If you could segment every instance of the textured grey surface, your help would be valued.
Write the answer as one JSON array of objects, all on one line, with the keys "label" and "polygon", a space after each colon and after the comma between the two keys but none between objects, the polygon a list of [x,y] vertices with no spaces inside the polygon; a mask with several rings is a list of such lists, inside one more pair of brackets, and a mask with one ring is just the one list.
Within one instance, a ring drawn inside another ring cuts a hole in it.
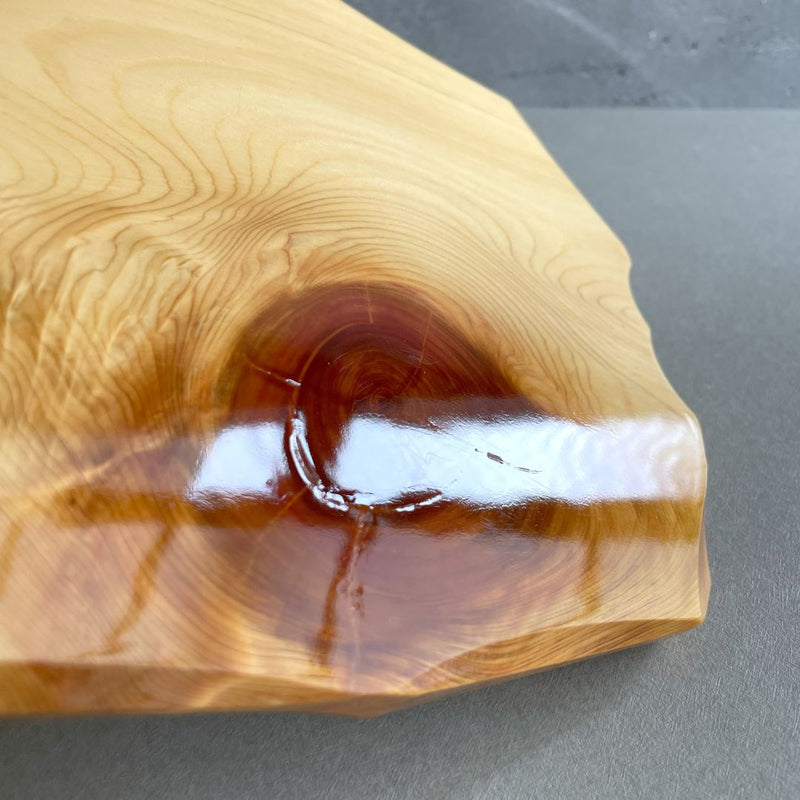
[{"label": "textured grey surface", "polygon": [[800,798],[800,632],[798,628],[800,553],[800,249],[800,112],[620,111],[537,111],[527,115],[571,176],[627,243],[634,261],[632,280],[637,299],[651,324],[655,346],[667,374],[699,416],[704,429],[710,466],[707,524],[713,587],[707,623],[700,629],[650,645],[367,721],[297,715],[253,714],[149,718],[66,719],[0,722],[0,798],[83,800],[186,798],[197,800],[409,798],[414,800],[642,798]]},{"label": "textured grey surface", "polygon": [[789,0],[533,0],[347,0],[352,5],[418,47],[513,99],[518,105],[566,107],[610,105],[796,107],[800,104],[800,2]]}]

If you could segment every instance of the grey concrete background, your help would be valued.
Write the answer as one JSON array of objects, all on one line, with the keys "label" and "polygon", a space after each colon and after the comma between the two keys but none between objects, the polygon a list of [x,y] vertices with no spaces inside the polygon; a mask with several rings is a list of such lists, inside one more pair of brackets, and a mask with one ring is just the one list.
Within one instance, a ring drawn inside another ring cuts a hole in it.
[{"label": "grey concrete background", "polygon": [[549,106],[554,107],[632,105],[680,107],[796,107],[800,105],[800,3],[791,0],[347,0],[351,5],[423,50],[503,94],[520,106]]},{"label": "grey concrete background", "polygon": [[634,261],[632,283],[666,373],[701,419],[711,468],[706,518],[713,585],[706,625],[671,639],[370,720],[258,713],[193,716],[0,721],[0,798],[27,800],[484,800],[582,800],[734,798],[796,800],[800,795],[800,383],[800,111],[676,111],[634,110],[598,111],[528,111],[528,117],[570,175],[627,243]]}]

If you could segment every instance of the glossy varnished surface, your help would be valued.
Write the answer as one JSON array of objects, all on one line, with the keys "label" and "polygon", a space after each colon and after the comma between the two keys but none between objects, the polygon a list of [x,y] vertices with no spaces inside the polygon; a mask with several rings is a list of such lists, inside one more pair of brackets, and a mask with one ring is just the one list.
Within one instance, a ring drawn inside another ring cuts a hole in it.
[{"label": "glossy varnished surface", "polygon": [[133,10],[92,5],[94,16],[66,19],[53,2],[5,14],[9,86],[0,205],[4,350],[0,364],[3,450],[0,459],[0,708],[5,712],[306,706],[368,714],[471,683],[502,678],[686,629],[702,620],[709,588],[701,528],[706,467],[697,423],[663,378],[627,286],[625,252],[504,102],[393,40],[341,5],[321,3],[244,8],[164,7],[157,23],[142,23]]}]

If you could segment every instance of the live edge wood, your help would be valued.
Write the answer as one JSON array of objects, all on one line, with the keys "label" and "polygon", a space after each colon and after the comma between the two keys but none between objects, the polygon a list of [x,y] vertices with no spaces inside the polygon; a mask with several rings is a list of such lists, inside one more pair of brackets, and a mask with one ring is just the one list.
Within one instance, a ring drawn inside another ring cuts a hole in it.
[{"label": "live edge wood", "polygon": [[662,375],[627,282],[629,259],[618,240],[568,181],[509,103],[420,53],[337,2],[33,0],[0,8],[0,333],[0,713],[302,707],[369,715],[464,686],[513,676],[687,629],[703,620],[709,588],[702,524],[706,466],[698,424]]}]

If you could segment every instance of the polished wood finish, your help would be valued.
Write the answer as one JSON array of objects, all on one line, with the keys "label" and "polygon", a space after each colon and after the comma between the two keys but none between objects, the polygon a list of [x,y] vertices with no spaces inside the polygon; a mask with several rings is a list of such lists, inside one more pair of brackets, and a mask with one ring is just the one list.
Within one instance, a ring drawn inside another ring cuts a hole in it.
[{"label": "polished wood finish", "polygon": [[561,172],[508,103],[397,40],[341,3],[317,1],[135,2],[34,0],[1,8],[0,245],[0,709],[3,713],[298,707],[369,715],[475,683],[497,680],[684,630],[703,620],[709,587],[702,528],[705,468],[699,425],[663,377],[627,282],[628,258],[621,244]]}]

